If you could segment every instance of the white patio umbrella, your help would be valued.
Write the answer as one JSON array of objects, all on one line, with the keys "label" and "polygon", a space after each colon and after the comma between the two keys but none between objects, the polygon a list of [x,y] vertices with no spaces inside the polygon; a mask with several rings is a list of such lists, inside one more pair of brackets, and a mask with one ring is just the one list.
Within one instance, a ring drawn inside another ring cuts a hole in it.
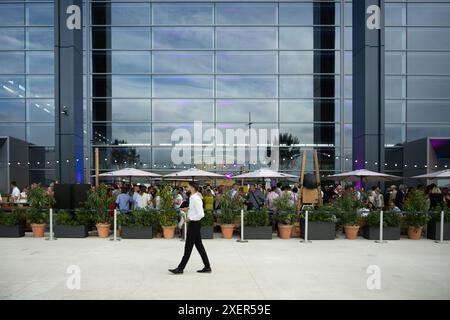
[{"label": "white patio umbrella", "polygon": [[288,174],[275,171],[272,170],[267,168],[262,168],[255,171],[242,174],[233,177],[233,178],[240,179],[254,179],[261,178],[259,179],[270,178],[298,178],[298,176]]},{"label": "white patio umbrella", "polygon": [[154,173],[146,171],[133,168],[126,168],[118,170],[107,172],[100,174],[99,173],[99,177],[128,177],[131,184],[131,179],[134,177],[139,177],[156,178],[161,176],[161,175]]},{"label": "white patio umbrella", "polygon": [[354,181],[367,182],[390,181],[395,181],[403,178],[397,176],[376,172],[364,169],[360,169],[354,171],[346,172],[328,176],[327,178],[332,180],[341,181]]},{"label": "white patio umbrella", "polygon": [[192,168],[178,172],[168,174],[164,176],[164,180],[166,178],[171,178],[169,179],[174,180],[177,178],[183,179],[190,178],[192,182],[193,181],[197,179],[204,178],[223,178],[223,175],[218,174],[202,170],[195,168]]},{"label": "white patio umbrella", "polygon": [[424,174],[416,176],[411,177],[411,178],[420,179],[450,179],[450,169],[447,169],[443,170],[426,174]]}]

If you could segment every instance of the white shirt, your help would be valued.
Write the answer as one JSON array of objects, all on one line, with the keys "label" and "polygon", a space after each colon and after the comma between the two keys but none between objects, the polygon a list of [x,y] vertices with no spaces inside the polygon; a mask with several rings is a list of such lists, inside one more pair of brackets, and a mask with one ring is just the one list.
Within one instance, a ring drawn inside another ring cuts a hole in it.
[{"label": "white shirt", "polygon": [[18,186],[14,187],[11,194],[14,200],[14,202],[18,202],[20,198],[20,191],[18,187],[16,187]]},{"label": "white shirt", "polygon": [[181,205],[183,201],[183,196],[181,194],[177,194],[176,198],[175,199],[175,207],[176,209],[180,208]]},{"label": "white shirt", "polygon": [[149,195],[146,193],[141,194],[143,195],[138,194],[137,199],[137,207],[140,208],[146,208],[148,206],[149,200]]},{"label": "white shirt", "polygon": [[190,196],[189,204],[189,208],[187,214],[188,219],[194,221],[198,221],[202,219],[204,217],[203,202],[198,192]]}]

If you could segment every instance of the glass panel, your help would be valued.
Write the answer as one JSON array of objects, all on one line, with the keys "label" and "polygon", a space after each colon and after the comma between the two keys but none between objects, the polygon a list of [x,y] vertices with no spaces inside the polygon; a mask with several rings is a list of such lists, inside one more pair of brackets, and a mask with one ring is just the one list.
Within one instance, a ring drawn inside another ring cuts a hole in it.
[{"label": "glass panel", "polygon": [[0,4],[0,25],[9,26],[20,25],[24,25],[24,5],[22,4]]},{"label": "glass panel", "polygon": [[327,27],[285,27],[280,29],[280,49],[306,50],[317,49],[338,49],[340,44],[339,35],[339,28]]},{"label": "glass panel", "polygon": [[27,49],[46,50],[54,50],[54,32],[53,28],[27,28]]},{"label": "glass panel", "polygon": [[[29,148],[29,158],[30,164],[29,169],[46,169],[55,167],[55,154],[54,147],[44,146],[33,146]],[[43,170],[35,171],[29,172],[44,172]],[[34,182],[36,180],[30,180]]]},{"label": "glass panel", "polygon": [[265,27],[257,28],[230,28],[216,28],[216,47],[219,49],[277,49],[277,28],[263,28]]},{"label": "glass panel", "polygon": [[25,140],[25,125],[22,123],[0,123],[0,136],[10,136],[21,140]]},{"label": "glass panel", "polygon": [[92,3],[92,25],[119,25],[123,26],[128,25],[132,26],[149,25],[151,24],[150,17],[150,4],[139,4],[135,3],[131,4],[115,3],[111,4],[97,3]]},{"label": "glass panel", "polygon": [[344,97],[347,98],[352,98],[353,96],[353,89],[352,76],[345,76],[344,81]]},{"label": "glass panel", "polygon": [[388,98],[405,98],[406,96],[406,81],[405,77],[393,76],[386,76],[385,79],[385,97]]},{"label": "glass panel", "polygon": [[444,125],[425,125],[407,125],[407,133],[408,141],[412,141],[426,137],[450,137],[450,127],[448,124]]},{"label": "glass panel", "polygon": [[208,121],[210,122],[214,120],[213,107],[213,100],[189,100],[185,99],[179,100],[172,99],[164,100],[153,99],[153,105],[152,109],[153,115],[153,121],[167,122],[169,121],[173,122],[194,121]]},{"label": "glass panel", "polygon": [[27,25],[44,25],[48,26],[53,25],[54,21],[54,4],[41,3],[39,4],[27,4],[26,9],[26,15]]},{"label": "glass panel", "polygon": [[287,98],[301,98],[324,97],[335,97],[339,96],[339,78],[332,76],[308,76],[280,76],[280,97]]},{"label": "glass panel", "polygon": [[352,50],[353,41],[352,40],[352,28],[350,27],[346,27],[344,31],[344,46],[345,50]]},{"label": "glass panel", "polygon": [[150,28],[136,27],[92,27],[92,39],[93,49],[106,49],[129,50],[151,50],[151,33]]},{"label": "glass panel", "polygon": [[440,4],[418,4],[408,3],[408,22],[410,25],[439,26],[450,26],[450,3]]},{"label": "glass panel", "polygon": [[27,52],[27,73],[42,74],[54,74],[54,52]]},{"label": "glass panel", "polygon": [[[405,26],[406,24],[406,4],[386,4],[385,7],[385,25],[388,26]],[[409,12],[409,7],[408,9],[408,14]]]},{"label": "glass panel", "polygon": [[27,97],[40,98],[50,97],[53,98],[54,96],[54,76],[27,76]]},{"label": "glass panel", "polygon": [[408,49],[425,50],[450,50],[450,28],[417,28],[410,27],[408,30]]},{"label": "glass panel", "polygon": [[24,53],[22,52],[13,52],[7,51],[9,52],[0,52],[0,74],[24,73],[25,69],[24,66]]},{"label": "glass panel", "polygon": [[24,49],[24,28],[0,28],[0,49],[5,50]]},{"label": "glass panel", "polygon": [[120,76],[94,76],[93,81],[93,96],[98,97],[129,97],[133,98],[146,97],[150,98],[151,88],[151,77],[147,76]]},{"label": "glass panel", "polygon": [[329,3],[294,3],[296,4],[288,3],[280,3],[280,25],[334,25],[340,23],[340,8],[339,4]]},{"label": "glass panel", "polygon": [[287,74],[301,74],[324,73],[339,73],[339,52],[331,51],[315,51],[317,52],[309,51],[300,52],[290,51],[280,52],[280,72]]},{"label": "glass panel", "polygon": [[433,75],[434,74],[438,75],[441,74],[450,74],[450,53],[440,52],[408,52],[408,73],[413,74]]},{"label": "glass panel", "polygon": [[353,119],[353,101],[351,100],[346,99],[344,102],[344,122],[347,123],[352,123]]},{"label": "glass panel", "polygon": [[346,27],[347,26],[352,26],[352,12],[353,14],[352,8],[352,4],[350,3],[345,3],[344,22]]},{"label": "glass panel", "polygon": [[216,72],[221,73],[277,73],[277,53],[275,52],[216,52],[217,69]]},{"label": "glass panel", "polygon": [[153,79],[153,97],[158,98],[203,98],[213,97],[214,77],[204,76],[155,76]]},{"label": "glass panel", "polygon": [[390,125],[385,125],[385,145],[390,146],[400,145],[404,143],[405,141],[405,129],[404,125],[397,124],[394,124]]},{"label": "glass panel", "polygon": [[25,100],[21,99],[2,99],[0,102],[0,122],[16,122],[25,121]]},{"label": "glass panel", "polygon": [[100,169],[115,169],[128,167],[131,165],[134,167],[142,169],[150,169],[151,165],[151,150],[149,149],[130,147],[115,147],[111,148],[99,148],[100,160]]},{"label": "glass panel", "polygon": [[410,76],[407,83],[408,85],[408,98],[430,98],[434,99],[439,98],[450,98],[450,77],[418,77]]},{"label": "glass panel", "polygon": [[8,75],[0,76],[0,98],[24,98],[25,94],[25,80],[24,76]]},{"label": "glass panel", "polygon": [[196,73],[213,73],[214,71],[213,65],[214,61],[214,57],[212,52],[153,52],[153,73],[175,73],[179,74]]},{"label": "glass panel", "polygon": [[450,122],[450,101],[435,101],[423,100],[415,101],[417,100],[408,101],[408,121],[413,122]]},{"label": "glass panel", "polygon": [[[180,142],[187,144],[194,143],[194,123],[187,123],[183,124],[181,123],[179,124],[153,124],[152,129],[152,140],[154,146],[165,145]],[[173,141],[171,135],[177,129],[183,129],[188,131],[189,133],[191,141],[182,141],[178,138],[177,140],[175,136]],[[212,124],[202,123],[202,134],[208,129],[213,128]],[[198,143],[202,143],[202,141]]]},{"label": "glass panel", "polygon": [[51,124],[27,124],[27,141],[32,144],[39,145],[46,145],[51,146],[55,145],[55,128],[53,123]]},{"label": "glass panel", "polygon": [[406,54],[403,52],[386,52],[385,55],[385,70],[386,74],[405,74],[406,70]]},{"label": "glass panel", "polygon": [[246,3],[218,3],[216,6],[216,24],[223,25],[275,25],[277,22],[277,4],[271,3],[254,3],[250,4]]},{"label": "glass panel", "polygon": [[345,52],[344,60],[344,64],[345,74],[352,74],[353,70],[353,57],[352,52]]},{"label": "glass panel", "polygon": [[280,126],[280,134],[291,134],[295,144],[323,144],[327,145],[334,146],[335,142],[335,136],[336,126],[333,124],[314,124],[284,124]]},{"label": "glass panel", "polygon": [[56,179],[55,171],[53,170],[30,170],[29,173],[29,178],[30,182],[35,183],[39,183],[45,186],[45,185],[49,185],[50,183],[55,181]]},{"label": "glass panel", "polygon": [[217,121],[228,121],[245,122],[249,120],[249,112],[250,114],[250,120],[260,122],[270,122],[277,121],[278,116],[277,105],[277,101],[273,100],[217,100],[216,103]]},{"label": "glass panel", "polygon": [[401,101],[391,100],[393,101],[386,100],[385,103],[385,122],[388,123],[394,123],[405,122],[406,116],[406,101]]},{"label": "glass panel", "polygon": [[105,51],[93,51],[92,67],[94,73],[111,73],[120,74],[147,73],[151,73],[151,56],[150,52],[139,52],[113,51],[109,52]]},{"label": "glass panel", "polygon": [[[406,49],[406,30],[403,28],[392,28],[386,27],[385,30],[385,42],[386,50],[402,50]],[[409,41],[408,44],[409,46]]]},{"label": "glass panel", "polygon": [[216,82],[217,97],[224,98],[273,98],[277,97],[277,77],[268,76],[264,77],[248,76],[218,76]]},{"label": "glass panel", "polygon": [[94,123],[93,126],[93,134],[94,144],[122,145],[135,144],[150,145],[150,126],[147,124],[123,123],[114,123],[108,124],[106,123],[102,124]]},{"label": "glass panel", "polygon": [[213,49],[213,28],[178,28],[153,28],[153,48],[156,49]]},{"label": "glass panel", "polygon": [[339,101],[331,100],[280,100],[280,121],[285,122],[307,122],[320,121],[322,122],[329,121],[333,122],[339,119]]},{"label": "glass panel", "polygon": [[93,121],[150,121],[151,104],[151,100],[147,99],[93,99],[92,109],[93,107]]},{"label": "glass panel", "polygon": [[213,24],[213,5],[209,4],[190,3],[190,4],[159,4],[153,4],[153,23],[156,25],[206,25]]},{"label": "glass panel", "polygon": [[55,111],[54,100],[50,99],[27,99],[27,121],[36,122],[51,122],[55,121]]}]

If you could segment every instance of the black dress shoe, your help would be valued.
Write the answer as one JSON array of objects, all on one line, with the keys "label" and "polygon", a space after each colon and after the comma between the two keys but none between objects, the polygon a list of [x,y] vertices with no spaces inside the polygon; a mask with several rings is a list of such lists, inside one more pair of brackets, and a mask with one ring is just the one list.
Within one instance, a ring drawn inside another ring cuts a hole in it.
[{"label": "black dress shoe", "polygon": [[171,269],[167,270],[174,274],[183,274],[183,270],[181,269],[175,268],[176,269]]},{"label": "black dress shoe", "polygon": [[196,271],[199,273],[210,273],[212,272],[211,268],[207,267],[202,268],[204,269],[198,270]]}]

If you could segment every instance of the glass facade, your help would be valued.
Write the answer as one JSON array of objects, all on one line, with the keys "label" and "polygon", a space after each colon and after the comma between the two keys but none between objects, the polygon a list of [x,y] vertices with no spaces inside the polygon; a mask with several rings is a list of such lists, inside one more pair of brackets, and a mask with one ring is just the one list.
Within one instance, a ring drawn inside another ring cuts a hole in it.
[{"label": "glass facade", "polygon": [[[163,172],[181,169],[171,163],[171,133],[178,128],[192,130],[194,121],[202,121],[204,129],[249,128],[278,128],[281,134],[281,170],[298,172],[300,165],[299,149],[303,147],[318,148],[321,172],[325,174],[352,169],[352,1],[203,1],[84,1],[84,77],[86,178],[93,167],[93,148],[99,147],[101,171],[131,165],[144,169]],[[396,172],[402,166],[399,156],[404,142],[427,136],[450,136],[450,94],[450,1],[385,1],[386,69],[386,170]],[[54,179],[54,58],[53,1],[11,1],[1,0],[0,5],[0,135],[7,135],[28,141],[30,145],[30,180],[46,182]],[[217,164],[206,169],[221,172],[239,170],[239,166]],[[307,170],[312,170],[312,161],[308,160]]]}]

